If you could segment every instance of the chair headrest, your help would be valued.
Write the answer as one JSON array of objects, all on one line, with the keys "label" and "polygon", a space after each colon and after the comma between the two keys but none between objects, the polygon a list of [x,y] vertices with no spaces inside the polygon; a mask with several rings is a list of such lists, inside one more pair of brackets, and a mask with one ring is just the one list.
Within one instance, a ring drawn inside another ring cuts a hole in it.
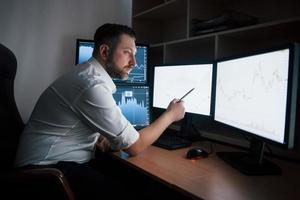
[{"label": "chair headrest", "polygon": [[15,56],[13,52],[5,46],[1,44],[0,45],[0,78],[5,78],[14,79],[16,73],[17,67],[17,61]]}]

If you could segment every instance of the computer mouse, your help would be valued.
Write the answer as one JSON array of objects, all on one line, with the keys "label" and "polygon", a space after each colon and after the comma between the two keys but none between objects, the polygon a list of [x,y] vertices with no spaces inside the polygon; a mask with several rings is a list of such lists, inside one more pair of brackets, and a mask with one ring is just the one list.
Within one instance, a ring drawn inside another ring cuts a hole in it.
[{"label": "computer mouse", "polygon": [[193,159],[204,158],[208,157],[209,153],[201,148],[202,147],[195,147],[190,149],[189,149],[186,155],[186,158],[189,159]]}]

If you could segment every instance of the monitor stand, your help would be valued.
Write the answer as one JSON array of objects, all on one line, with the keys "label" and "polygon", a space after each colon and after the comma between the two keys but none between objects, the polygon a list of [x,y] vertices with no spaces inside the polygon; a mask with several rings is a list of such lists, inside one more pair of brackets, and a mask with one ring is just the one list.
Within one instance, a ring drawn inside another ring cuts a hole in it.
[{"label": "monitor stand", "polygon": [[235,168],[244,174],[249,175],[280,175],[282,172],[280,168],[275,164],[263,158],[264,149],[265,147],[265,143],[259,140],[255,139],[251,141],[250,146],[249,152],[217,152],[216,154],[222,159],[233,167]]},{"label": "monitor stand", "polygon": [[179,133],[181,137],[185,138],[193,142],[194,141],[199,141],[203,140],[203,138],[201,134],[197,131],[193,124],[193,120],[191,116],[187,116],[187,114],[182,120],[180,127],[180,133]]}]

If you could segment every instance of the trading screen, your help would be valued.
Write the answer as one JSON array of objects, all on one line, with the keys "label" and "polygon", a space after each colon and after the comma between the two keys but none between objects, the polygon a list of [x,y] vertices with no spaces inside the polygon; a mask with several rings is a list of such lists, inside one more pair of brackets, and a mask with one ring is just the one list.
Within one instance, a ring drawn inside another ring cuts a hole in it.
[{"label": "trading screen", "polygon": [[217,73],[215,118],[216,120],[236,127],[278,142],[283,143],[284,139],[285,126],[287,101],[289,58],[289,49],[277,51],[241,58],[229,60],[217,63]]},{"label": "trading screen", "polygon": [[[130,73],[128,79],[126,80],[116,79],[112,79],[117,83],[139,83],[143,84],[147,82],[147,62],[148,50],[148,46],[144,45],[137,45],[137,51],[135,56],[136,62],[136,64]],[[94,42],[92,41],[79,41],[78,47],[77,64],[80,64],[86,61],[92,57],[93,50],[94,46]]]},{"label": "trading screen", "polygon": [[114,99],[124,115],[133,126],[144,126],[149,125],[150,121],[149,106],[149,87],[147,86],[118,86],[116,91],[113,95]]},{"label": "trading screen", "polygon": [[210,115],[211,111],[212,78],[213,64],[198,64],[196,65],[185,65],[163,66],[156,66],[154,70],[154,77],[153,100],[153,107],[161,108],[166,109],[169,103],[175,98],[179,99],[185,95],[189,91],[194,88],[194,90],[190,93],[183,99],[185,106],[187,112],[197,114],[206,115]]}]

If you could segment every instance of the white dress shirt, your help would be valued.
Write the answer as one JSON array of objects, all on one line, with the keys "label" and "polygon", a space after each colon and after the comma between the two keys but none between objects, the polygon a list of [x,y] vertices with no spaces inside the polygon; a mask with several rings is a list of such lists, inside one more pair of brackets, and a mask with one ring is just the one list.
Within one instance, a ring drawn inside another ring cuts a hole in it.
[{"label": "white dress shirt", "polygon": [[18,167],[30,164],[42,165],[47,164],[54,164],[60,161],[74,161],[80,163],[88,162],[93,157],[94,153],[95,144],[100,134],[107,138],[110,142],[114,150],[124,149],[132,144],[139,138],[139,134],[122,114],[112,95],[116,91],[116,87],[111,78],[95,58],[91,58],[89,61],[77,66],[70,72],[58,79],[45,90],[40,97],[26,126],[21,136],[15,164]]}]

